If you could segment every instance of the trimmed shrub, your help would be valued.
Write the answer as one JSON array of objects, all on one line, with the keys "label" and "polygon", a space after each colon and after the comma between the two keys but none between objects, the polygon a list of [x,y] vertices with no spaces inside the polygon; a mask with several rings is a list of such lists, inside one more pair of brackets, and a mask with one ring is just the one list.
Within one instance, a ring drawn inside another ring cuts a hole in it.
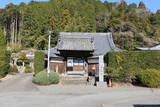
[{"label": "trimmed shrub", "polygon": [[159,67],[160,61],[160,51],[120,51],[118,52],[109,52],[105,57],[105,62],[107,63],[108,67],[112,68],[118,71],[119,78],[118,76],[115,80],[127,82],[132,82],[132,78],[133,80],[135,77],[135,73],[138,71],[148,69],[155,69],[160,70],[160,65]]},{"label": "trimmed shrub", "polygon": [[117,70],[113,68],[107,67],[105,69],[105,73],[107,74],[108,78],[115,80],[119,77],[119,74]]},{"label": "trimmed shrub", "polygon": [[36,51],[38,52],[35,52],[34,63],[34,71],[36,75],[38,72],[45,70],[44,69],[45,65],[45,61],[44,60],[45,56],[44,52],[40,51]]},{"label": "trimmed shrub", "polygon": [[142,85],[152,88],[156,88],[160,87],[160,71],[155,69],[145,69],[147,70],[143,70],[137,73],[136,77],[137,81],[141,83]]},{"label": "trimmed shrub", "polygon": [[25,71],[25,73],[30,73],[34,72],[32,68],[30,66],[26,66]]},{"label": "trimmed shrub", "polygon": [[50,72],[48,76],[48,73],[46,71],[47,70],[42,71],[36,74],[35,77],[34,76],[32,82],[40,85],[44,85],[57,84],[59,83],[59,75],[55,72]]},{"label": "trimmed shrub", "polygon": [[59,82],[60,77],[59,77],[58,73],[57,73],[53,71],[49,73],[49,82],[52,84],[58,84]]},{"label": "trimmed shrub", "polygon": [[158,69],[159,71],[160,67],[159,65],[160,63],[160,51],[121,51],[119,52],[110,52],[105,56],[107,60],[106,59],[106,64],[107,62],[108,66],[113,68],[125,70],[129,70],[134,68],[135,69],[139,68],[142,69],[153,69],[151,68]]},{"label": "trimmed shrub", "polygon": [[42,71],[38,73],[35,75],[35,78],[34,76],[32,82],[37,84],[44,85],[48,85],[49,84],[48,81],[49,81],[48,76],[46,71]]}]

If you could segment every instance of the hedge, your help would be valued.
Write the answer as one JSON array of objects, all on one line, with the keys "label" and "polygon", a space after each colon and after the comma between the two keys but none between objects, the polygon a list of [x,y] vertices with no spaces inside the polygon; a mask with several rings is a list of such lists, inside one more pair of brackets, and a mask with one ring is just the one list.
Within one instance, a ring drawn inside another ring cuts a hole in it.
[{"label": "hedge", "polygon": [[110,52],[104,57],[108,60],[106,60],[109,67],[112,67],[118,69],[127,70],[133,68],[138,69],[136,68],[145,69],[150,69],[154,68],[155,69],[160,70],[160,51],[122,51],[118,52]]},{"label": "hedge", "polygon": [[147,70],[143,70],[137,73],[136,76],[137,81],[140,81],[138,82],[144,86],[153,88],[157,88],[160,87],[160,71],[159,70],[151,69],[145,69]]},{"label": "hedge", "polygon": [[35,52],[34,63],[34,71],[36,75],[38,72],[45,70],[44,69],[45,65],[45,61],[44,60],[45,56],[44,52],[40,51],[36,51],[38,52]]},{"label": "hedge", "polygon": [[119,75],[118,73],[119,77],[115,79],[117,80],[120,81],[132,82],[132,80],[134,77],[136,72],[143,70],[149,69],[153,69],[160,70],[160,51],[120,51],[118,52],[109,52],[105,57],[105,61],[108,67],[112,68],[118,71]]}]

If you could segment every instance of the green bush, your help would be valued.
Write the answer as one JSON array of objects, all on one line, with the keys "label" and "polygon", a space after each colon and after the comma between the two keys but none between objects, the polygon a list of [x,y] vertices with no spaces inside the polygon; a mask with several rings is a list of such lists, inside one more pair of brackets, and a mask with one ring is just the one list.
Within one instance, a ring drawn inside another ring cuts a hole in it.
[{"label": "green bush", "polygon": [[113,68],[107,67],[105,68],[105,72],[109,79],[110,78],[116,80],[119,76],[119,74],[117,70]]},{"label": "green bush", "polygon": [[57,73],[53,71],[49,73],[49,79],[50,83],[54,84],[58,84],[59,82],[59,78],[60,78],[58,74],[59,73]]},{"label": "green bush", "polygon": [[156,88],[160,87],[160,71],[155,69],[145,69],[147,70],[143,70],[139,72],[138,72],[136,76],[138,81],[143,85],[151,88]]},{"label": "green bush", "polygon": [[47,70],[42,71],[36,74],[35,77],[34,76],[32,82],[40,85],[44,85],[57,84],[59,83],[59,75],[55,72],[50,72],[48,76],[48,73],[46,71]]},{"label": "green bush", "polygon": [[38,72],[39,72],[44,70],[45,62],[44,60],[45,56],[44,52],[40,51],[36,51],[38,52],[35,52],[34,65],[34,71],[36,75]]},{"label": "green bush", "polygon": [[3,77],[9,73],[10,71],[9,72],[10,67],[11,66],[7,63],[2,64],[1,62],[0,67],[0,76]]},{"label": "green bush", "polygon": [[18,70],[16,65],[12,65],[14,66],[10,66],[10,73],[18,73]]},{"label": "green bush", "polygon": [[30,66],[26,66],[25,71],[25,73],[30,73],[34,72],[32,68]]},{"label": "green bush", "polygon": [[46,71],[42,71],[38,73],[34,76],[36,77],[33,77],[33,81],[32,79],[33,83],[34,83],[42,85],[48,85],[49,84],[48,81],[49,83],[47,72]]},{"label": "green bush", "polygon": [[0,49],[0,77],[3,77],[10,72],[10,63],[9,65],[10,59],[10,52],[2,50],[2,52]]},{"label": "green bush", "polygon": [[122,51],[118,52],[109,52],[105,57],[105,62],[107,63],[108,67],[112,68],[118,71],[118,75],[120,75],[116,78],[115,79],[119,81],[129,82],[133,82],[132,81],[133,78],[134,80],[136,71],[138,71],[148,69],[155,69],[160,70],[160,65],[159,67],[160,61],[160,51]]},{"label": "green bush", "polygon": [[121,51],[119,52],[110,52],[105,56],[107,60],[106,59],[106,63],[108,63],[108,66],[113,68],[125,70],[129,70],[134,68],[135,69],[139,68],[142,69],[153,69],[151,68],[158,69],[159,71],[160,67],[159,65],[160,63],[160,51]]}]

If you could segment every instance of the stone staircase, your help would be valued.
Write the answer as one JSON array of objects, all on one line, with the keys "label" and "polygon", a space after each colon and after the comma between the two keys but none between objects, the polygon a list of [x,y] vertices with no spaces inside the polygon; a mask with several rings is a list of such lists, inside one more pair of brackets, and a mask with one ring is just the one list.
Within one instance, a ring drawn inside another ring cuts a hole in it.
[{"label": "stone staircase", "polygon": [[61,77],[60,84],[65,85],[94,85],[95,80],[94,77],[89,77],[89,82],[87,82],[88,74],[84,71],[66,71],[68,72],[64,75],[61,75]]},{"label": "stone staircase", "polygon": [[87,76],[87,73],[84,71],[67,71],[67,73],[66,74],[70,76]]},{"label": "stone staircase", "polygon": [[87,77],[83,76],[75,75],[67,75],[65,76],[61,76],[61,79],[60,84],[65,85],[86,85],[87,83],[86,79],[87,81]]},{"label": "stone staircase", "polygon": [[89,77],[89,81],[88,83],[87,80],[88,77],[87,76],[75,75],[64,75],[62,76],[61,74],[60,84],[63,85],[94,85],[95,83],[95,78],[93,77]]}]

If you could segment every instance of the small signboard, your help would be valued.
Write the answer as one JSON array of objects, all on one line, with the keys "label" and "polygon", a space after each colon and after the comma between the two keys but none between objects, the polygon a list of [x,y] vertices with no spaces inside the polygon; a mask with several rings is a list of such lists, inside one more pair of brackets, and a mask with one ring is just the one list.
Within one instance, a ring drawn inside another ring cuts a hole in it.
[{"label": "small signboard", "polygon": [[69,67],[73,67],[73,59],[67,59],[67,66]]},{"label": "small signboard", "polygon": [[79,65],[83,66],[84,64],[84,60],[79,60]]},{"label": "small signboard", "polygon": [[78,60],[73,60],[73,62],[75,66],[79,65],[79,64]]}]

